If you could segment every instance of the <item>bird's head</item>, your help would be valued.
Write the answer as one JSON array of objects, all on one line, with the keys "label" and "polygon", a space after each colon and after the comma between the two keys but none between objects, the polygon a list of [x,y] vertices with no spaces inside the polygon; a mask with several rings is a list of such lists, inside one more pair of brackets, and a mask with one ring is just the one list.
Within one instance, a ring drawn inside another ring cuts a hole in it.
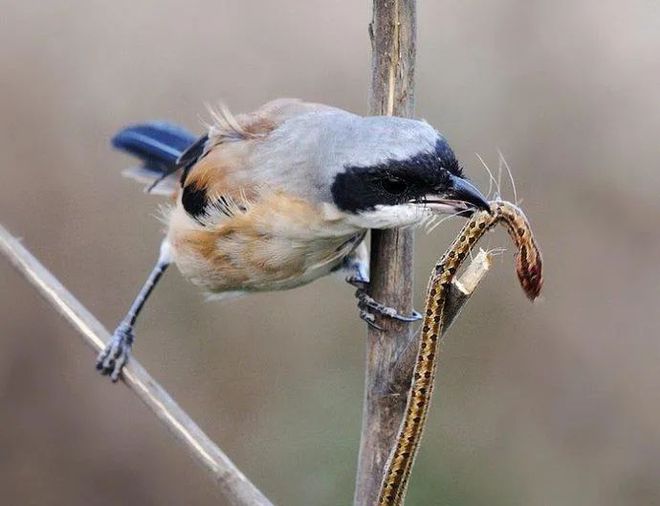
[{"label": "bird's head", "polygon": [[392,151],[384,150],[384,158],[376,164],[357,166],[347,166],[335,176],[332,186],[332,196],[335,205],[344,212],[350,214],[352,223],[365,228],[390,228],[414,224],[429,214],[460,214],[468,217],[474,210],[489,210],[489,205],[485,197],[466,177],[451,148],[443,137],[433,131],[434,139],[429,140],[427,136],[421,138],[419,150],[407,148],[406,156],[395,158],[390,156]]}]

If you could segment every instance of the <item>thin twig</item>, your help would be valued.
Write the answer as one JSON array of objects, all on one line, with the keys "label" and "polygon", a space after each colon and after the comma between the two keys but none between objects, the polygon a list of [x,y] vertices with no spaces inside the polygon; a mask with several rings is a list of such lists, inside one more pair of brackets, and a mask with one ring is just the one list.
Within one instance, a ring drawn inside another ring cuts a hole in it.
[{"label": "thin twig", "polygon": [[[271,502],[259,491],[218,447],[178,405],[162,387],[161,387],[133,357],[122,372],[124,382],[165,425],[176,438],[183,443],[195,460],[199,462],[216,482],[229,504],[237,506],[272,506]],[[96,352],[102,350],[111,337],[104,327],[19,241],[0,225],[0,251],[31,284],[36,287],[42,297],[60,313]]]},{"label": "thin twig", "polygon": [[491,264],[492,256],[490,252],[481,249],[471,262],[466,268],[461,276],[453,281],[447,301],[443,326],[444,331],[443,334],[447,332],[454,321],[458,316],[462,308],[473,294],[479,284],[490,268]]}]

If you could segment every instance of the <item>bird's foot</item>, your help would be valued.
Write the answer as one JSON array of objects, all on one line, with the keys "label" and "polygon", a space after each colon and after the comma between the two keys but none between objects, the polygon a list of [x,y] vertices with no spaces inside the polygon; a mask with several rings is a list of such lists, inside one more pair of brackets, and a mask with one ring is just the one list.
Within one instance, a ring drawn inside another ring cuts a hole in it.
[{"label": "bird's foot", "polygon": [[383,329],[375,323],[376,318],[375,313],[396,320],[408,323],[417,321],[421,319],[422,315],[415,310],[411,315],[402,315],[395,309],[385,305],[377,301],[368,294],[369,281],[361,277],[353,277],[346,278],[348,283],[357,288],[355,295],[358,301],[358,307],[360,311],[360,318],[364,320],[368,325],[379,330]]},{"label": "bird's foot", "polygon": [[104,375],[109,375],[112,382],[117,382],[120,376],[122,369],[129,359],[132,345],[134,340],[132,325],[122,322],[114,332],[110,341],[106,346],[103,351],[99,353],[96,363],[96,368]]}]

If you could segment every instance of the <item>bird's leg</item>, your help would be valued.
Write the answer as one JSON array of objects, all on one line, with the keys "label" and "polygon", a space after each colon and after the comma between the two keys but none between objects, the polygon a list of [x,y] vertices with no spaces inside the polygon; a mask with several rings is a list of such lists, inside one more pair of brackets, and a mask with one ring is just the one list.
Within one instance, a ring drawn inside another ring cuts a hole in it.
[{"label": "bird's leg", "polygon": [[159,257],[152,271],[131,306],[125,317],[115,330],[111,339],[102,352],[97,356],[96,367],[103,375],[109,375],[113,383],[118,380],[123,366],[127,363],[134,340],[133,328],[139,314],[152,291],[172,260],[169,244],[165,238],[161,245]]},{"label": "bird's leg", "polygon": [[403,315],[398,313],[396,309],[385,305],[377,301],[368,294],[369,284],[369,261],[366,246],[363,242],[355,251],[346,257],[344,261],[343,270],[348,273],[346,280],[349,284],[357,288],[355,295],[358,301],[358,307],[360,311],[360,318],[364,320],[367,324],[375,328],[380,328],[375,323],[375,313],[394,319],[405,322],[412,322],[420,320],[422,317],[416,310],[410,315]]}]

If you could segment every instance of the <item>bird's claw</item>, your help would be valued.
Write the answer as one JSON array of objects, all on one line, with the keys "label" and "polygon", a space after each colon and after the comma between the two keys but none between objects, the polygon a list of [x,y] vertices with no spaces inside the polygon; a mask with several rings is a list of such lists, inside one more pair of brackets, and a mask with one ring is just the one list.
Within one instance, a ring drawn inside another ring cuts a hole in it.
[{"label": "bird's claw", "polygon": [[103,351],[99,353],[96,363],[96,368],[104,375],[109,375],[112,382],[117,382],[123,368],[129,359],[132,345],[134,339],[132,326],[127,323],[121,323],[114,332],[112,338]]},{"label": "bird's claw", "polygon": [[368,326],[372,328],[380,331],[385,330],[375,323],[375,315],[367,310],[360,308],[359,312],[359,316],[362,320],[366,322]]},{"label": "bird's claw", "polygon": [[367,289],[370,281],[354,277],[349,277],[346,282],[357,288],[355,295],[358,300],[358,307],[360,310],[360,318],[364,320],[369,326],[378,330],[383,330],[375,322],[375,313],[396,320],[409,323],[417,321],[421,319],[422,315],[414,310],[411,315],[403,315],[399,313],[393,308],[380,303],[367,294]]}]

